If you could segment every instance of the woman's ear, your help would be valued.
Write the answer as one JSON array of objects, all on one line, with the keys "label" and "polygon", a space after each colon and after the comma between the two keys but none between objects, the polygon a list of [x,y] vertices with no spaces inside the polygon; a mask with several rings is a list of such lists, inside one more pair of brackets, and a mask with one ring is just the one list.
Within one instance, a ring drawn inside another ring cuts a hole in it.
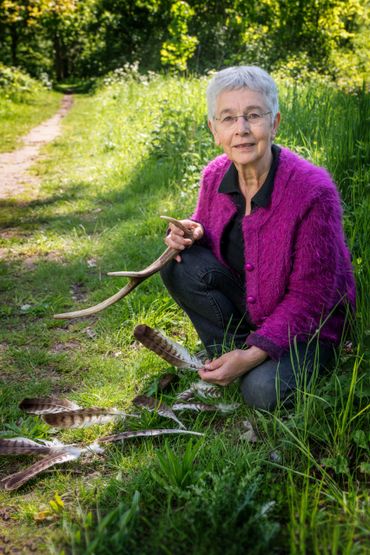
[{"label": "woman's ear", "polygon": [[280,112],[278,112],[275,117],[273,124],[272,131],[272,139],[274,139],[277,133],[280,122],[281,116]]},{"label": "woman's ear", "polygon": [[208,126],[214,138],[215,144],[218,146],[220,146],[221,142],[214,124],[211,120],[208,120]]}]

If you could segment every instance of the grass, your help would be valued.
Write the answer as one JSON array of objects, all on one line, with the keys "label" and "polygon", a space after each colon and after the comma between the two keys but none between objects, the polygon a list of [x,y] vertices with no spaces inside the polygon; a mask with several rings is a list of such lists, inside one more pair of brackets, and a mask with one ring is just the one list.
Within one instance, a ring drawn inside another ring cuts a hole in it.
[{"label": "grass", "polygon": [[19,139],[23,136],[35,126],[53,115],[59,107],[61,97],[60,93],[40,88],[35,92],[30,92],[17,96],[15,99],[6,95],[0,88],[0,127],[1,131],[0,138],[0,152],[10,152],[21,144]]},{"label": "grass", "polygon": [[[278,141],[331,170],[343,196],[346,235],[352,251],[358,287],[358,313],[354,326],[352,348],[341,349],[331,374],[315,379],[309,391],[298,391],[295,411],[289,413],[280,407],[271,415],[241,407],[233,416],[182,415],[186,427],[206,433],[197,443],[185,436],[132,440],[109,447],[105,455],[51,469],[13,494],[0,492],[1,510],[10,516],[0,533],[21,550],[32,540],[39,553],[210,554],[218,553],[361,554],[370,551],[369,495],[366,486],[369,470],[368,404],[369,332],[369,178],[368,96],[364,92],[348,95],[323,86],[291,87],[281,83],[282,125]],[[205,79],[156,77],[108,83],[93,94],[76,96],[74,107],[63,122],[64,134],[47,148],[48,157],[36,168],[44,182],[39,198],[26,204],[12,199],[1,202],[1,326],[0,330],[1,392],[1,428],[6,435],[51,438],[51,430],[36,417],[24,416],[17,407],[23,397],[59,394],[86,406],[116,406],[126,410],[137,393],[155,391],[159,376],[168,370],[165,363],[136,344],[131,332],[136,324],[145,323],[161,329],[195,352],[201,348],[191,324],[169,298],[157,276],[152,277],[126,299],[94,317],[71,321],[53,321],[52,314],[102,301],[121,287],[122,279],[105,277],[106,271],[142,268],[163,250],[161,213],[183,218],[193,210],[201,168],[216,152],[206,126],[204,97]],[[114,428],[110,425],[57,433],[62,441],[88,443]],[[172,425],[151,413],[138,424],[134,418],[114,429]],[[184,372],[162,400],[170,404],[178,391],[185,389],[195,377]],[[241,439],[245,419],[252,421],[260,439],[255,445]],[[0,471],[3,476],[25,465],[22,459],[1,458]],[[239,400],[236,384],[223,392],[223,402]]]}]

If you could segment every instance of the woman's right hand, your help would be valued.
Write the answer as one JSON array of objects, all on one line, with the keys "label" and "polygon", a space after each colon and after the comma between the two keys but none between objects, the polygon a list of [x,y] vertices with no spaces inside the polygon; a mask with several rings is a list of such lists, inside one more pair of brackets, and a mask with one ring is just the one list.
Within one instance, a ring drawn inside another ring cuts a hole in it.
[{"label": "woman's right hand", "polygon": [[[184,237],[184,232],[180,228],[176,226],[172,223],[169,223],[169,229],[170,231],[167,235],[164,240],[168,247],[178,250],[183,250],[189,247],[197,240],[201,239],[204,234],[204,230],[202,225],[189,219],[180,220],[180,221],[184,227],[193,233],[193,239],[189,239]],[[177,262],[181,262],[181,257],[182,256],[178,255],[174,258]]]}]

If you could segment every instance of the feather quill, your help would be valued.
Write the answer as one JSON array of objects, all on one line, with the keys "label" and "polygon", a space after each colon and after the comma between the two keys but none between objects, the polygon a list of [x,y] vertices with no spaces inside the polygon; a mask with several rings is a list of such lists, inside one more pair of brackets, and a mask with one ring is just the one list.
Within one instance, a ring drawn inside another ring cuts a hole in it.
[{"label": "feather quill", "polygon": [[91,426],[97,424],[104,424],[110,422],[115,419],[119,418],[123,419],[127,416],[133,416],[137,417],[137,415],[130,415],[114,408],[110,409],[91,407],[93,408],[82,409],[64,412],[45,414],[43,414],[43,418],[46,423],[56,428],[81,428]]},{"label": "feather quill", "polygon": [[239,407],[239,403],[229,404],[220,404],[222,403],[212,405],[204,403],[197,402],[191,403],[179,402],[172,405],[172,410],[175,411],[190,410],[198,412],[214,412],[219,411],[224,414],[229,414],[235,410]]},{"label": "feather quill", "polygon": [[80,409],[79,405],[67,399],[61,399],[51,396],[53,397],[37,398],[26,398],[21,401],[19,405],[20,409],[30,414],[37,414],[54,413],[71,411]]},{"label": "feather quill", "polygon": [[127,439],[139,437],[151,437],[168,434],[189,434],[199,436],[204,436],[204,434],[199,432],[195,432],[187,430],[181,429],[149,429],[151,430],[146,430],[126,431],[121,433],[103,437],[98,439],[98,443],[108,443],[118,441],[123,441]]},{"label": "feather quill", "polygon": [[174,420],[180,427],[180,428],[184,429],[185,427],[181,421],[177,417],[174,413],[171,408],[159,401],[159,402],[154,399],[144,395],[139,395],[133,400],[133,404],[138,407],[143,408],[151,412],[157,412],[161,416]]},{"label": "feather quill", "polygon": [[196,370],[203,368],[204,365],[201,360],[191,354],[181,345],[169,339],[157,330],[155,330],[147,325],[141,324],[134,329],[134,337],[146,347],[154,352],[159,356],[175,367]]}]

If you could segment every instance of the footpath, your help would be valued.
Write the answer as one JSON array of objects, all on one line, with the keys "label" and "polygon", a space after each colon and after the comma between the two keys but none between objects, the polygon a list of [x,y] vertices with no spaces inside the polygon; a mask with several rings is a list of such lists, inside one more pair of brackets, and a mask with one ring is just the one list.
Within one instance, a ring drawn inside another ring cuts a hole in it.
[{"label": "footpath", "polygon": [[72,106],[74,97],[70,94],[65,94],[62,100],[60,109],[54,116],[35,127],[22,139],[23,146],[11,152],[0,154],[0,199],[6,199],[15,198],[19,195],[27,192],[31,197],[36,198],[39,188],[40,180],[36,175],[29,173],[29,169],[40,157],[40,151],[41,147],[55,139],[61,132],[61,120],[68,112]]}]

